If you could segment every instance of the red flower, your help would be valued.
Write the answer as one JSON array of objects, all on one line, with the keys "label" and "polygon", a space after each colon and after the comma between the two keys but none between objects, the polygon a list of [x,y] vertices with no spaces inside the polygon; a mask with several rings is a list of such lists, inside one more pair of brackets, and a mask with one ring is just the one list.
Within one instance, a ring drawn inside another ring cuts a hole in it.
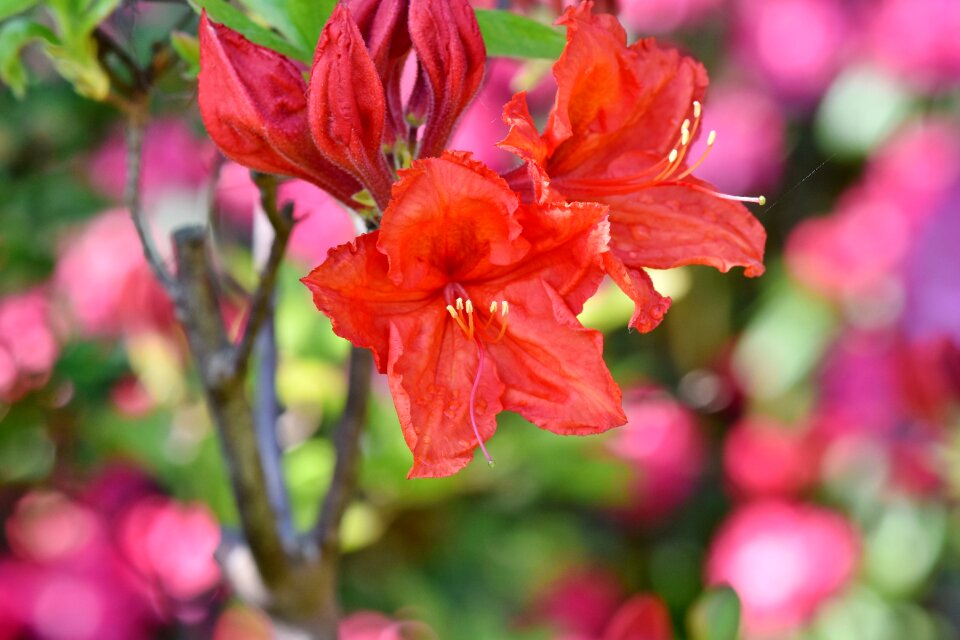
[{"label": "red flower", "polygon": [[387,374],[407,444],[415,457],[409,477],[436,477],[455,473],[471,460],[475,448],[494,433],[496,414],[504,409],[515,411],[543,428],[562,434],[594,434],[625,422],[618,389],[602,361],[602,335],[581,326],[575,316],[602,279],[601,256],[606,251],[607,229],[604,206],[592,204],[522,205],[503,179],[465,153],[448,152],[438,159],[416,161],[410,169],[401,171],[380,229],[332,250],[326,261],[304,278],[318,308],[331,317],[335,331],[355,344],[372,349],[379,372]]},{"label": "red flower", "polygon": [[[239,34],[202,16],[200,27],[201,71],[199,78],[199,103],[204,122],[212,139],[229,158],[255,170],[307,179],[356,209],[362,205],[352,197],[365,188],[381,210],[387,206],[395,167],[403,166],[410,157],[434,156],[442,150],[461,114],[479,89],[483,76],[486,53],[476,20],[467,0],[356,0],[336,6],[318,41],[308,86],[298,65],[274,51],[253,44]],[[416,52],[419,72],[417,85],[405,106],[400,91],[400,74],[411,49]],[[425,127],[417,143],[419,125]]]},{"label": "red flower", "polygon": [[[501,144],[550,176],[552,188],[569,200],[599,202],[610,206],[611,244],[604,263],[609,274],[637,305],[631,324],[646,332],[657,325],[671,302],[656,292],[643,267],[663,269],[692,264],[707,264],[724,271],[743,265],[747,276],[761,275],[765,234],[761,225],[737,200],[761,202],[763,198],[742,198],[717,193],[713,186],[692,176],[706,154],[689,165],[687,154],[699,131],[702,100],[708,80],[702,65],[674,50],[660,48],[653,39],[643,39],[627,47],[625,31],[612,15],[591,15],[592,1],[569,8],[557,23],[567,26],[567,46],[553,70],[559,89],[543,135],[538,133],[529,112],[524,92],[516,95],[504,108],[503,120],[512,128]],[[517,186],[525,175],[516,171],[510,179]],[[707,146],[711,146],[716,135],[711,131]]]}]

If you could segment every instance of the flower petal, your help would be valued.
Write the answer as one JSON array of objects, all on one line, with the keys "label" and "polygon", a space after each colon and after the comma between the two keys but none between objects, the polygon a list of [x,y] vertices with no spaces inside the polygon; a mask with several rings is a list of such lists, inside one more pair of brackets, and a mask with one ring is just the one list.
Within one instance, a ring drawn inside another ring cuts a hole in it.
[{"label": "flower petal", "polygon": [[358,183],[321,155],[311,139],[307,122],[306,87],[299,70],[294,63],[276,52],[254,44],[227,27],[210,22],[204,11],[199,28],[201,66],[198,101],[204,123],[210,136],[228,158],[259,171],[291,176],[310,181],[346,203],[352,204],[351,196],[360,190]]},{"label": "flower petal", "polygon": [[425,288],[482,277],[496,266],[514,264],[529,251],[529,243],[521,237],[522,228],[514,218],[518,206],[517,197],[500,177],[465,153],[447,152],[442,157],[415,161],[411,168],[401,172],[399,181],[394,185],[391,203],[384,213],[378,246],[389,258],[391,279],[399,286]]},{"label": "flower petal", "polygon": [[556,101],[543,135],[553,154],[547,171],[553,176],[601,175],[606,164],[623,153],[638,150],[665,156],[675,144],[682,121],[690,114],[694,100],[702,101],[708,80],[702,65],[672,49],[659,47],[653,39],[640,40],[627,48],[625,31],[613,15],[592,15],[590,2],[568,8],[557,24],[567,25],[567,47],[553,68],[558,87]]},{"label": "flower petal", "polygon": [[649,275],[641,269],[628,268],[611,250],[603,255],[604,266],[607,273],[611,278],[630,299],[634,301],[635,309],[628,326],[633,327],[644,333],[651,331],[659,325],[670,306],[672,299],[660,295],[654,288]]},{"label": "flower petal", "polygon": [[386,105],[383,87],[376,68],[367,51],[363,39],[346,6],[338,3],[321,34],[314,57],[307,100],[310,131],[317,146],[325,155],[354,176],[367,188],[381,209],[385,208],[389,198],[392,175],[381,150],[385,125]]},{"label": "flower petal", "polygon": [[412,104],[423,104],[422,91],[428,91],[430,105],[417,157],[428,157],[440,155],[459,118],[479,89],[483,78],[486,59],[486,51],[472,7],[467,0],[410,0],[409,31],[425,82],[418,83],[420,88],[411,99]]},{"label": "flower petal", "polygon": [[502,120],[509,128],[507,136],[496,145],[514,154],[523,159],[531,161],[539,165],[543,165],[549,152],[548,147],[538,132],[530,112],[526,97],[526,92],[518,92],[505,105],[502,112]]},{"label": "flower petal", "polygon": [[583,435],[597,433],[625,423],[626,418],[621,407],[621,393],[603,361],[603,339],[600,333],[582,326],[563,299],[549,284],[535,279],[510,284],[500,294],[511,303],[507,329],[502,341],[489,345],[490,355],[496,363],[497,371],[506,388],[503,398],[504,409],[515,411],[542,428],[561,434]]},{"label": "flower petal", "polygon": [[386,372],[388,359],[390,323],[393,318],[401,316],[418,317],[438,311],[445,315],[445,302],[433,292],[397,288],[387,276],[387,258],[376,247],[379,232],[375,231],[356,238],[353,242],[332,249],[324,262],[300,280],[311,290],[317,308],[330,317],[335,333],[356,345],[369,348],[373,351],[378,370],[382,373]]},{"label": "flower petal", "polygon": [[441,477],[456,473],[471,461],[478,442],[471,421],[470,395],[476,381],[473,416],[481,439],[488,440],[496,430],[496,416],[502,409],[500,398],[504,391],[495,366],[486,356],[482,370],[477,343],[467,338],[444,310],[440,309],[436,316],[417,319],[408,316],[391,321],[390,341],[389,382],[406,441],[415,459],[408,477]]},{"label": "flower petal", "polygon": [[744,266],[746,276],[758,276],[765,270],[762,262],[766,235],[763,227],[747,208],[738,202],[720,198],[710,194],[714,189],[710,184],[690,176],[679,182],[649,187],[626,195],[597,198],[610,205],[611,251],[625,264],[634,268],[645,267],[663,269],[692,264],[706,264],[725,272],[735,266]]}]

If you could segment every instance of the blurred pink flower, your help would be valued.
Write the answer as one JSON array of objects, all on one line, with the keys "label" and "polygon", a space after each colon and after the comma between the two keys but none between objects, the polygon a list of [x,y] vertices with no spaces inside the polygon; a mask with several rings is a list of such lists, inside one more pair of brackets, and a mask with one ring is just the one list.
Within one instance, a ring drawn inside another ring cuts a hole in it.
[{"label": "blurred pink flower", "polygon": [[748,637],[782,633],[800,626],[811,618],[825,601],[843,589],[852,577],[859,557],[859,538],[851,524],[838,514],[819,507],[782,501],[763,501],[749,504],[736,510],[721,527],[711,544],[706,570],[707,581],[711,584],[728,584],[735,589],[742,602],[744,627]]},{"label": "blurred pink flower", "polygon": [[102,523],[94,512],[57,492],[28,493],[18,503],[6,526],[14,557],[0,559],[0,600],[8,604],[17,617],[14,623],[27,631],[26,636],[43,640],[123,640],[146,636],[148,628],[155,622],[143,593],[117,554]]},{"label": "blurred pink flower", "polygon": [[395,620],[375,612],[364,611],[351,614],[342,619],[339,626],[339,640],[423,640],[436,638],[434,633],[423,623],[410,620]]},{"label": "blurred pink flower", "polygon": [[634,473],[633,494],[627,513],[643,521],[657,520],[668,514],[688,498],[699,478],[704,462],[704,443],[694,416],[689,410],[665,392],[651,388],[625,393],[624,407],[628,420],[627,424],[619,428],[610,441],[609,447],[612,453],[629,464]]},{"label": "blurred pink flower", "polygon": [[[151,122],[145,134],[143,146],[141,190],[146,204],[162,192],[169,189],[196,190],[206,182],[210,175],[214,154],[214,147],[207,139],[195,137],[183,121],[174,119],[159,119]],[[93,183],[105,193],[118,201],[123,199],[126,180],[126,164],[127,152],[124,134],[117,132],[94,155],[90,162],[89,170]]]},{"label": "blurred pink flower", "polygon": [[[700,130],[705,131],[716,130],[717,138],[708,158],[696,172],[699,177],[715,184],[720,191],[728,193],[753,193],[774,188],[781,177],[785,155],[785,119],[778,106],[766,93],[737,84],[719,84],[711,87]],[[699,158],[706,150],[707,135],[701,135],[690,151],[690,158]]]},{"label": "blurred pink flower", "polygon": [[815,445],[807,432],[782,425],[770,419],[754,417],[742,420],[733,427],[724,441],[723,454],[723,463],[726,479],[735,494],[742,497],[794,497],[812,485],[816,479],[819,460]]},{"label": "blurred pink flower", "polygon": [[580,637],[591,638],[599,637],[603,630],[615,613],[623,599],[623,588],[619,579],[611,571],[598,567],[583,566],[569,569],[545,589],[536,597],[531,609],[533,621],[547,623],[568,638]]},{"label": "blurred pink flower", "polygon": [[635,32],[645,35],[666,33],[697,22],[708,13],[722,4],[724,0],[620,0],[620,17],[622,22]]},{"label": "blurred pink flower", "polygon": [[[281,206],[288,202],[294,203],[294,216],[297,221],[288,245],[289,256],[311,266],[323,262],[329,250],[353,239],[358,233],[349,212],[326,192],[305,181],[290,180],[282,183],[278,190],[278,202]],[[217,199],[223,211],[233,223],[247,229],[251,227],[254,212],[258,206],[260,194],[250,176],[249,170],[234,162],[228,162],[222,167],[217,189]]]},{"label": "blurred pink flower", "polygon": [[54,274],[54,286],[65,301],[82,335],[114,338],[130,332],[151,331],[170,332],[174,323],[173,310],[168,298],[147,265],[134,227],[126,211],[115,209],[98,215],[65,244]]},{"label": "blurred pink flower", "polygon": [[814,99],[827,87],[840,67],[855,37],[843,2],[836,0],[738,0],[736,4],[736,48],[744,68],[754,68],[776,91],[787,99],[806,101]]},{"label": "blurred pink flower", "polygon": [[208,509],[202,504],[181,504],[165,497],[153,496],[144,499],[133,506],[120,521],[120,545],[131,564],[147,582],[175,601],[187,601],[208,592],[220,582],[220,571],[213,555],[220,541],[219,525]]},{"label": "blurred pink flower", "polygon": [[508,59],[494,59],[489,65],[483,86],[470,106],[462,116],[448,148],[473,152],[474,158],[484,163],[496,171],[503,171],[515,165],[514,156],[496,146],[496,142],[506,137],[508,130],[501,118],[504,103],[509,101],[514,92],[511,82],[519,67],[518,62]]},{"label": "blurred pink flower", "polygon": [[12,402],[20,398],[24,393],[45,385],[59,353],[60,348],[49,303],[45,294],[39,288],[30,291],[11,295],[0,299],[0,401]]},{"label": "blurred pink flower", "polygon": [[867,295],[883,288],[883,284],[899,280],[905,258],[909,255],[921,231],[938,209],[947,201],[950,190],[960,177],[960,132],[953,126],[941,121],[929,121],[906,129],[884,146],[870,162],[861,181],[842,196],[831,215],[805,220],[794,229],[787,242],[785,256],[792,275],[808,287],[830,298],[849,298]]},{"label": "blurred pink flower", "polygon": [[647,594],[636,594],[620,606],[604,630],[601,640],[671,640],[673,636],[669,613],[665,605],[658,596]]},{"label": "blurred pink flower", "polygon": [[841,198],[834,213],[826,216],[804,220],[790,233],[785,250],[786,263],[792,275],[803,284],[822,295],[832,298],[848,298],[869,293],[882,287],[900,263],[909,248],[910,230],[903,210],[882,191],[855,187]]},{"label": "blurred pink flower", "polygon": [[953,0],[881,0],[870,9],[867,40],[872,55],[885,66],[899,73],[907,80],[923,89],[932,89],[960,84],[960,40],[956,37],[960,30],[960,4]]}]

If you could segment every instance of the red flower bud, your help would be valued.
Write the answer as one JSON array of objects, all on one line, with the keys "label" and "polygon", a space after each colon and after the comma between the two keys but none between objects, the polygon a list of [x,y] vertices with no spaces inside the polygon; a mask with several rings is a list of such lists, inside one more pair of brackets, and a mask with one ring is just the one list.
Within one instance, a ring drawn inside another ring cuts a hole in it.
[{"label": "red flower bud", "polygon": [[306,86],[300,71],[294,63],[280,54],[252,43],[229,28],[210,22],[204,11],[199,29],[201,68],[199,76],[199,108],[209,135],[226,156],[239,163],[259,171],[296,177],[312,182],[347,204],[352,204],[352,195],[362,189],[355,180],[324,157],[311,139],[307,122]]},{"label": "red flower bud", "polygon": [[421,115],[423,106],[427,104],[425,128],[421,139],[418,157],[436,156],[442,151],[458,120],[477,92],[483,79],[486,51],[473,10],[467,0],[452,0],[441,2],[430,0],[411,0],[409,12],[409,33],[420,64],[420,75],[411,100],[411,114]]},{"label": "red flower bud", "polygon": [[345,5],[338,5],[321,34],[315,53],[308,96],[309,123],[315,144],[328,157],[363,183],[382,210],[390,200],[390,188],[393,178],[382,152],[386,107],[384,92],[379,74],[367,50],[360,32]]}]

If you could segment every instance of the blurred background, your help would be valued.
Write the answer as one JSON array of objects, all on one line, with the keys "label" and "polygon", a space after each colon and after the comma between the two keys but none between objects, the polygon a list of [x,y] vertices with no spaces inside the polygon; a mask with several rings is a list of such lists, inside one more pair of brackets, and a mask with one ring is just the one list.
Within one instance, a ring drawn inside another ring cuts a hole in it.
[{"label": "blurred background", "polygon": [[[695,267],[651,274],[674,304],[660,328],[644,336],[624,329],[632,307],[613,285],[604,287],[581,318],[606,334],[606,360],[624,391],[629,424],[598,438],[560,438],[506,414],[490,447],[498,466],[475,463],[451,479],[407,481],[410,460],[384,380],[378,378],[362,451],[361,487],[344,520],[343,606],[351,616],[345,638],[652,640],[713,638],[703,612],[725,592],[703,599],[709,586],[729,583],[740,598],[745,640],[936,640],[960,637],[960,106],[960,4],[954,0],[624,0],[600,4],[618,13],[633,37],[653,35],[703,60],[711,75],[703,128],[717,130],[717,142],[698,174],[728,193],[766,196],[767,206],[754,209],[768,231],[767,273],[757,280]],[[26,49],[29,90],[0,92],[0,639],[268,638],[264,614],[236,601],[220,575],[237,522],[219,448],[168,300],[151,274],[122,201],[126,159],[118,111],[78,96],[39,52]],[[298,279],[356,231],[352,219],[319,189],[295,180],[280,188],[299,216],[278,296],[280,438],[298,526],[312,523],[332,469],[331,427],[344,405],[346,343],[335,336]],[[157,90],[144,150],[144,205],[157,237],[210,211],[220,260],[240,291],[254,282],[250,245],[257,192],[246,170],[219,158],[198,120],[193,72],[182,61]],[[511,93],[525,88],[541,118],[553,98],[550,62],[493,59],[485,88],[463,120],[451,148],[471,150],[499,170],[512,160],[491,145],[506,133],[498,114]],[[116,39],[142,58],[175,28],[187,44],[197,28],[193,9],[176,3],[124,3],[109,21]],[[560,3],[517,2],[512,8],[549,23]],[[616,635],[629,622],[646,635]],[[243,315],[226,300],[227,316]]]}]

